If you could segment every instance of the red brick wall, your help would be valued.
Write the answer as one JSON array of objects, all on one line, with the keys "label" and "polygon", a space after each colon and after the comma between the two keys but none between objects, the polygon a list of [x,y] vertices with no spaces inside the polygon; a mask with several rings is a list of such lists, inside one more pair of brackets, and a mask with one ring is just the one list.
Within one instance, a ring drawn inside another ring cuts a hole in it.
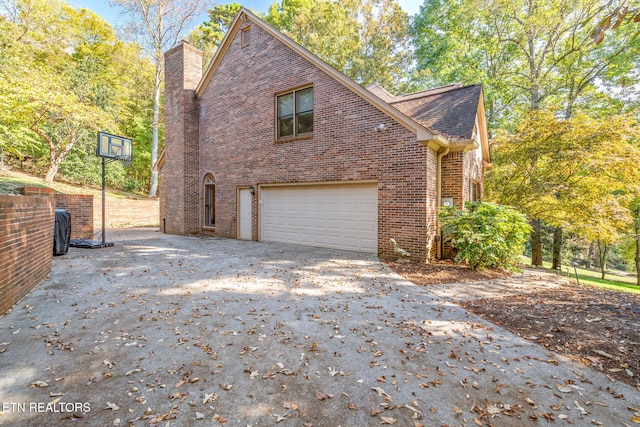
[{"label": "red brick wall", "polygon": [[472,194],[471,184],[474,180],[479,183],[480,197],[480,201],[483,198],[484,190],[483,180],[484,176],[483,164],[481,154],[481,149],[477,149],[465,153],[464,158],[464,192],[466,200],[471,200]]},{"label": "red brick wall", "polygon": [[20,193],[26,196],[48,196],[53,197],[55,191],[53,188],[34,186],[25,186],[19,189]]},{"label": "red brick wall", "polygon": [[441,198],[454,198],[454,207],[461,208],[464,206],[464,202],[469,199],[465,197],[463,176],[464,168],[464,158],[465,156],[463,152],[451,152],[444,156],[442,160],[442,172],[441,176],[442,180],[442,187]]},{"label": "red brick wall", "polygon": [[32,289],[48,276],[51,270],[53,247],[54,215],[54,199],[50,197],[28,197],[9,195],[0,195],[0,313],[3,313],[10,308]]},{"label": "red brick wall", "polygon": [[[214,174],[216,183],[216,235],[236,238],[237,192],[239,187],[272,183],[373,180],[378,181],[379,207],[378,230],[379,256],[392,255],[391,237],[418,259],[424,259],[427,236],[435,230],[435,177],[436,157],[434,151],[416,142],[416,136],[257,26],[253,25],[250,45],[240,48],[240,31],[235,37],[200,100],[200,163],[198,213],[202,210],[203,178],[208,171]],[[314,131],[312,137],[286,142],[275,142],[275,94],[309,84],[314,86]],[[253,198],[253,239],[258,240],[258,197]],[[374,128],[383,122],[386,130],[377,132]]]},{"label": "red brick wall", "polygon": [[478,149],[466,152],[455,152],[447,154],[442,161],[442,198],[454,198],[454,205],[459,208],[464,208],[464,203],[471,200],[471,184],[474,180],[480,183],[480,193],[483,194],[483,175],[482,160]]},{"label": "red brick wall", "polygon": [[160,171],[160,229],[165,225],[167,233],[185,235],[198,233],[200,229],[199,224],[199,210],[197,205],[199,188],[198,129],[198,105],[195,95],[195,89],[202,76],[202,53],[185,41],[165,53],[165,161]]},{"label": "red brick wall", "polygon": [[93,209],[94,205],[93,200],[93,195],[65,194],[55,194],[55,208],[64,209],[71,214],[71,239],[92,239],[94,234],[93,213]]}]

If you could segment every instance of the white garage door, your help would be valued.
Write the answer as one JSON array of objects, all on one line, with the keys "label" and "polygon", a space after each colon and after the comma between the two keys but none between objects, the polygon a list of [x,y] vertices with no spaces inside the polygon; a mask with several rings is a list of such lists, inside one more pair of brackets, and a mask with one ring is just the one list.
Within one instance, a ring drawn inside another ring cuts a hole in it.
[{"label": "white garage door", "polygon": [[261,189],[261,240],[266,241],[297,244],[373,253],[377,253],[377,215],[378,206],[377,183],[366,185],[333,185],[309,186],[265,187]]}]

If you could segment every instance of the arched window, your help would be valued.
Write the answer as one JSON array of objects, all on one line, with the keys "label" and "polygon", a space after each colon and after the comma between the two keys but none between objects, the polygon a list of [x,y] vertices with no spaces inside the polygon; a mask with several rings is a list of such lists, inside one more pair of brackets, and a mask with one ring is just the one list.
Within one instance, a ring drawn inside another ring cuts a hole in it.
[{"label": "arched window", "polygon": [[204,227],[215,227],[215,179],[211,174],[207,174],[204,179],[204,205],[205,211],[204,220],[205,218]]}]

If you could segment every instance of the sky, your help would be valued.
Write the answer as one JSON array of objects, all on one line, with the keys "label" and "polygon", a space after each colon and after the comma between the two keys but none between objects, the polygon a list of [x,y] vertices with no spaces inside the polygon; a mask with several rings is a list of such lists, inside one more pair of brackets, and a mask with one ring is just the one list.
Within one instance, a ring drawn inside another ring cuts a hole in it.
[{"label": "sky", "polygon": [[[107,20],[112,26],[116,26],[125,19],[119,15],[119,9],[109,5],[109,0],[66,0],[67,3],[73,6],[90,9],[98,15]],[[266,12],[269,7],[275,0],[236,0],[244,6],[250,9],[260,12]],[[420,4],[425,0],[399,0],[398,2],[402,8],[410,15],[414,15],[418,13]],[[216,1],[217,4],[231,3],[232,1]],[[196,22],[199,23],[207,19],[206,13],[201,19]]]}]

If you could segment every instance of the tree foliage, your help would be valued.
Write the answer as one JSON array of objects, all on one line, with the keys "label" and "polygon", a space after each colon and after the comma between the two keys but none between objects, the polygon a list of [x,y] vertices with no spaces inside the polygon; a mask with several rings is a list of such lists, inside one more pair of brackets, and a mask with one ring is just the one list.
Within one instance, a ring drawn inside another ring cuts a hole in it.
[{"label": "tree foliage", "polygon": [[536,111],[530,113],[514,135],[502,134],[495,139],[492,159],[500,166],[489,172],[487,183],[487,193],[491,200],[516,207],[533,219],[541,220],[550,225],[564,228],[590,240],[599,240],[610,244],[619,237],[619,233],[631,220],[627,204],[640,192],[640,149],[633,142],[633,137],[637,132],[637,124],[634,118],[627,115],[612,116],[605,120],[597,120],[581,115],[568,119],[559,119],[549,112]]},{"label": "tree foliage", "polygon": [[493,268],[512,269],[516,268],[530,229],[526,217],[513,208],[492,203],[476,202],[468,202],[463,210],[458,210],[454,208],[443,209],[439,216],[444,234],[450,236],[452,245],[457,252],[456,261],[467,263],[472,269],[483,268]]},{"label": "tree foliage", "polygon": [[390,90],[401,90],[408,85],[408,71],[411,66],[411,55],[408,17],[395,0],[283,0],[272,4],[264,19],[270,24],[346,75],[361,84],[366,85],[377,81]]},{"label": "tree foliage", "polygon": [[213,57],[235,17],[242,6],[241,4],[234,2],[216,6],[208,11],[209,20],[199,25],[189,33],[188,41],[203,52],[203,67],[206,67]]},{"label": "tree foliage", "polygon": [[456,81],[467,83],[483,82],[487,99],[489,126],[493,129],[501,128],[513,131],[529,110],[550,109],[560,112],[564,117],[570,117],[575,110],[593,113],[594,97],[598,99],[598,106],[611,98],[612,88],[632,85],[638,78],[635,62],[639,52],[640,42],[629,29],[621,29],[615,38],[609,38],[597,47],[591,39],[592,29],[584,23],[597,19],[604,14],[600,0],[427,0],[412,25],[412,34],[416,49],[416,59],[419,75],[433,84],[446,84]]},{"label": "tree foliage", "polygon": [[160,129],[161,89],[164,73],[164,52],[177,44],[189,24],[201,13],[206,11],[210,1],[206,0],[111,0],[112,4],[119,5],[127,12],[130,35],[141,43],[151,57],[154,65],[153,96],[153,107],[151,157],[148,166],[151,173],[151,179],[149,191],[149,197],[156,197],[158,183],[158,172],[152,169],[158,158]]},{"label": "tree foliage", "polygon": [[622,25],[629,25],[636,24],[635,36],[640,35],[640,8],[637,2],[630,0],[610,0],[601,7],[606,11],[603,18],[599,21],[594,30],[592,36],[594,40],[595,44],[600,44],[604,39],[608,31],[617,29]]},{"label": "tree foliage", "polygon": [[140,50],[136,45],[120,41],[107,23],[88,9],[75,9],[61,1],[20,0],[5,4],[5,18],[0,19],[0,41],[3,47],[0,57],[0,143],[0,149],[13,156],[35,158],[36,171],[45,174],[45,180],[52,182],[58,170],[65,171],[65,179],[83,183],[94,181],[93,177],[99,174],[99,161],[95,157],[95,136],[98,129],[119,133],[127,123],[146,114],[138,100],[149,96],[148,61],[142,58]]}]

